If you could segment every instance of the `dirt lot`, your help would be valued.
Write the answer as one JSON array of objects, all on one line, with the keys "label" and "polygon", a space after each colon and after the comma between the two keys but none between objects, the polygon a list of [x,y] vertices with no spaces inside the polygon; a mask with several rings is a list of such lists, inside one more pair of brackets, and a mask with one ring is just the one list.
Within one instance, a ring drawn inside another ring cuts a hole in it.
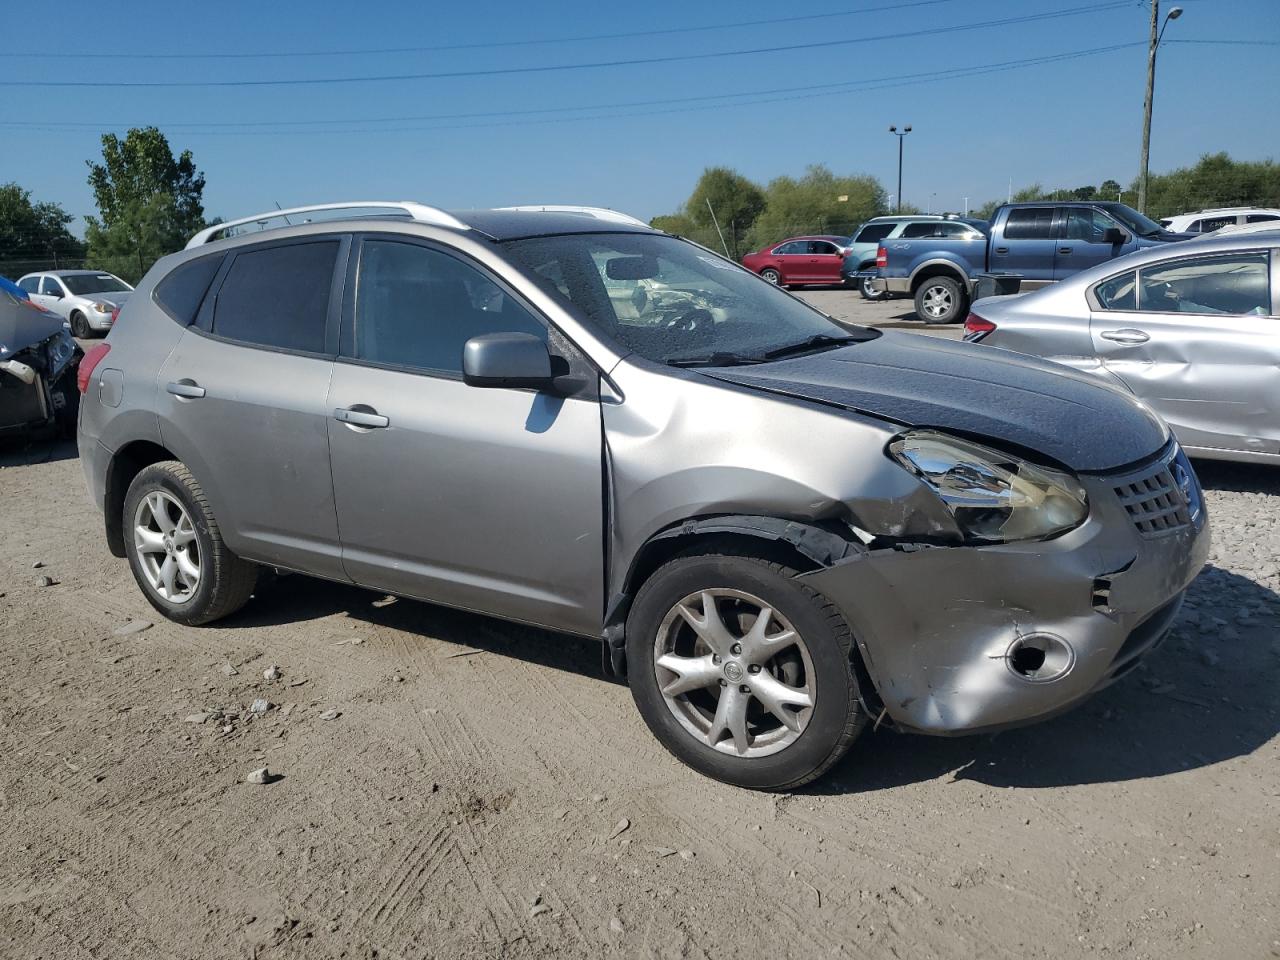
[{"label": "dirt lot", "polygon": [[[189,630],[159,619],[141,597],[124,563],[109,556],[72,447],[0,448],[0,956],[18,958],[557,957],[1252,958],[1280,956],[1280,510],[1280,471],[1205,465],[1216,548],[1174,635],[1141,669],[1072,714],[1026,730],[949,741],[868,733],[831,777],[795,796],[760,795],[702,780],[661,751],[638,720],[626,688],[599,679],[597,647],[554,635],[298,577],[269,578],[243,613],[218,626]],[[261,787],[243,781],[264,764],[281,779]],[[258,697],[274,705],[260,716],[249,709]]]}]

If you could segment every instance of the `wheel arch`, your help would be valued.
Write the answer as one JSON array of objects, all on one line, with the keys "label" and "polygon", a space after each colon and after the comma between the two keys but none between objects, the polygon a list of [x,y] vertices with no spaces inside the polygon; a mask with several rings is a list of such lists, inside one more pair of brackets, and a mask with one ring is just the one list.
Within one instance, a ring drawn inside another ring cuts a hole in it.
[{"label": "wheel arch", "polygon": [[108,548],[114,556],[122,558],[126,556],[124,533],[123,512],[125,498],[130,485],[139,472],[154,463],[180,459],[161,444],[146,440],[138,440],[125,445],[113,455],[107,467],[104,502],[104,518]]},{"label": "wheel arch", "polygon": [[962,290],[967,289],[968,279],[963,270],[951,261],[942,260],[927,261],[916,267],[911,276],[910,287],[912,295],[928,280],[940,276],[946,276],[961,284]]},{"label": "wheel arch", "polygon": [[[719,549],[727,553],[757,557],[781,563],[806,574],[824,568],[867,550],[848,528],[840,529],[837,524],[810,523],[769,516],[741,515],[714,515],[689,518],[670,525],[655,533],[634,552],[624,571],[614,578],[604,621],[603,665],[606,673],[618,679],[626,678],[625,645],[625,624],[632,600],[648,578],[664,564],[679,555],[698,549]],[[866,667],[859,662],[855,664],[861,673]]]}]

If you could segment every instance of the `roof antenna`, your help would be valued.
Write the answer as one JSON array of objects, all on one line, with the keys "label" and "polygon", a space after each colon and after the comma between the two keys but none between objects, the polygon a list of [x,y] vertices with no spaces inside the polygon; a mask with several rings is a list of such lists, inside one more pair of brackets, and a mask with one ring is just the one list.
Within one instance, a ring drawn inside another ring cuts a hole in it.
[{"label": "roof antenna", "polygon": [[[286,222],[286,224],[291,226],[292,224],[287,214],[282,214],[282,215]],[[283,210],[284,208],[280,205],[278,201],[273,201],[277,210]]]}]

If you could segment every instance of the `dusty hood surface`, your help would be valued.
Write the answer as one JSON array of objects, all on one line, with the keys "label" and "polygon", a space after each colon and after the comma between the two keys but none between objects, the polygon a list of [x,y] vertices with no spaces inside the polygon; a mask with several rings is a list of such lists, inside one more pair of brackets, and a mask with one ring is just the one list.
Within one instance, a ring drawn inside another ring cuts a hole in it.
[{"label": "dusty hood surface", "polygon": [[28,301],[20,301],[6,294],[0,294],[0,360],[54,335],[63,329],[63,319],[58,315],[38,309]]},{"label": "dusty hood surface", "polygon": [[875,339],[848,347],[765,364],[705,370],[708,375],[725,381],[839,405],[915,427],[932,427],[1005,441],[1044,454],[1078,471],[1103,471],[1135,462],[1159,450],[1169,439],[1164,423],[1129,396],[1065,367],[1020,354],[925,336],[888,333]]}]

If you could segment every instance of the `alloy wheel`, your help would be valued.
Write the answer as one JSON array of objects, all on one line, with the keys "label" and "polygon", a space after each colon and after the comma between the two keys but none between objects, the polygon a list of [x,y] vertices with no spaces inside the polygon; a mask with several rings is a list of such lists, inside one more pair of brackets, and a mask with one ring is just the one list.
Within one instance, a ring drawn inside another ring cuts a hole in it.
[{"label": "alloy wheel", "polygon": [[923,302],[924,311],[932,318],[936,319],[948,316],[953,309],[953,298],[951,290],[947,286],[936,285],[927,288],[924,293]]},{"label": "alloy wheel", "polygon": [[803,639],[793,626],[766,602],[748,592],[719,588],[697,591],[675,604],[663,619],[655,638],[654,661],[659,688],[666,704],[681,726],[700,742],[720,752],[739,757],[762,757],[786,749],[803,734],[814,708],[813,664]]},{"label": "alloy wheel", "polygon": [[138,503],[134,520],[134,542],[140,566],[150,586],[161,597],[174,605],[191,600],[199,586],[201,578],[201,557],[193,523],[187,511],[177,499],[164,491],[152,490]]}]

